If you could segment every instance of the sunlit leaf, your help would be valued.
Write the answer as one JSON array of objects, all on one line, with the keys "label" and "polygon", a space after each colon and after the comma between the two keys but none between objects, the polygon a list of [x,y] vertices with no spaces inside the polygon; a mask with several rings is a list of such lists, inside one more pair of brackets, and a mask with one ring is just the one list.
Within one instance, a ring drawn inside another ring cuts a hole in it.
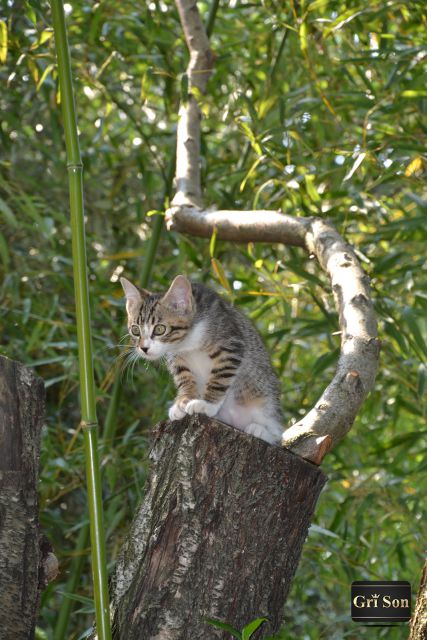
[{"label": "sunlit leaf", "polygon": [[250,640],[253,634],[264,622],[268,621],[268,618],[264,617],[260,617],[252,621],[243,628],[241,636],[242,640]]},{"label": "sunlit leaf", "polygon": [[230,293],[232,293],[232,288],[226,276],[223,268],[221,263],[215,258],[211,258],[211,264],[216,277],[224,288]]},{"label": "sunlit leaf", "polygon": [[405,170],[405,176],[409,177],[418,173],[422,172],[424,164],[423,158],[420,156],[416,156],[407,166]]},{"label": "sunlit leaf", "polygon": [[427,97],[427,90],[416,90],[412,89],[410,90],[406,90],[401,93],[401,96],[405,98],[416,98]]},{"label": "sunlit leaf", "polygon": [[307,192],[311,200],[316,203],[316,202],[320,202],[321,199],[315,186],[315,176],[311,174],[305,174],[304,179],[305,177],[305,181]]},{"label": "sunlit leaf", "polygon": [[217,230],[215,227],[212,233],[209,245],[209,249],[210,257],[214,259],[216,242],[217,234]]},{"label": "sunlit leaf", "polygon": [[7,59],[8,45],[8,31],[6,22],[0,19],[0,63],[5,63]]},{"label": "sunlit leaf", "polygon": [[333,32],[339,29],[353,20],[365,11],[362,9],[357,9],[351,8],[346,11],[340,15],[324,30],[323,35],[324,40]]},{"label": "sunlit leaf", "polygon": [[334,538],[339,539],[339,536],[332,531],[331,531],[320,526],[312,523],[310,526],[309,530],[309,534],[314,533],[320,534],[320,535]]},{"label": "sunlit leaf", "polygon": [[244,179],[242,181],[240,185],[240,191],[242,192],[244,189],[248,180],[255,172],[259,164],[265,160],[265,156],[261,155],[255,161],[250,168]]},{"label": "sunlit leaf", "polygon": [[36,49],[45,43],[52,38],[54,34],[52,29],[46,29],[41,32],[41,33],[37,41],[30,46],[32,50]]},{"label": "sunlit leaf", "polygon": [[366,153],[362,153],[358,154],[352,166],[348,172],[343,179],[343,181],[345,181],[349,180],[361,165],[364,160],[366,156]]},{"label": "sunlit leaf", "polygon": [[38,91],[40,90],[47,78],[55,67],[55,65],[53,64],[49,64],[44,70],[37,84],[36,89]]}]

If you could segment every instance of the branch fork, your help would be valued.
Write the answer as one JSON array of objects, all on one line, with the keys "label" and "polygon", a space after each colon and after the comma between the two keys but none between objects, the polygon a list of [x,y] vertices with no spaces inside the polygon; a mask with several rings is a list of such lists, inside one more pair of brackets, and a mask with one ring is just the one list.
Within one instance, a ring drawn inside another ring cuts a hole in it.
[{"label": "branch fork", "polygon": [[377,326],[369,289],[369,280],[350,245],[341,237],[331,223],[324,219],[296,217],[269,210],[239,211],[208,209],[203,206],[200,178],[200,129],[201,113],[195,96],[190,93],[193,86],[204,95],[213,66],[214,58],[195,0],[176,0],[177,6],[190,55],[188,71],[190,97],[180,105],[177,144],[176,194],[166,215],[167,230],[208,238],[216,231],[218,239],[240,242],[272,242],[304,248],[310,256],[316,257],[321,268],[329,277],[338,313],[341,337],[341,352],[334,377],[312,409],[300,420],[283,432],[282,445],[315,464],[320,464],[324,457],[350,430],[360,406],[373,386],[378,364],[380,344],[377,335]]}]

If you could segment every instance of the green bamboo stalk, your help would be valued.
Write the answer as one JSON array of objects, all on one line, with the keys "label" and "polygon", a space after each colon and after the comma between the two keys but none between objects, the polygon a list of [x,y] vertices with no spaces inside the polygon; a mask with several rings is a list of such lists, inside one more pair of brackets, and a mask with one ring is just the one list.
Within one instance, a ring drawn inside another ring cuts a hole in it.
[{"label": "green bamboo stalk", "polygon": [[[114,439],[117,425],[117,417],[122,391],[120,374],[116,374],[113,386],[102,435],[103,445]],[[140,281],[142,287],[148,286],[161,235],[164,228],[162,216],[155,216]],[[74,592],[79,582],[84,563],[81,561],[80,552],[85,548],[88,537],[87,524],[81,531],[76,544],[76,556],[71,563],[70,575],[66,584],[66,591],[70,593]],[[57,622],[54,633],[54,640],[64,640],[67,631],[71,614],[76,602],[67,597],[61,604]],[[174,152],[171,158],[165,178],[164,190],[160,205],[163,206],[165,201],[171,194],[176,158],[176,149],[174,145]],[[207,30],[209,36],[212,32],[220,0],[215,0],[209,16]]]},{"label": "green bamboo stalk", "polygon": [[[114,380],[109,403],[102,433],[102,445],[107,445],[113,441],[116,431],[118,410],[122,393],[121,374],[117,374]],[[148,287],[163,227],[163,216],[156,216],[152,228],[140,281],[141,287]],[[89,525],[85,525],[80,532],[75,549],[76,555],[71,562],[70,573],[65,589],[67,593],[74,593],[79,583],[84,564],[81,559],[81,551],[86,547],[89,534]],[[61,604],[57,622],[55,626],[54,640],[63,640],[66,636],[70,617],[76,602],[68,598],[64,598]],[[164,206],[165,199],[171,195],[175,163],[175,153],[171,158],[165,180],[164,191],[158,207]]]},{"label": "green bamboo stalk", "polygon": [[79,360],[82,426],[84,434],[89,515],[90,525],[96,623],[99,640],[111,640],[109,613],[109,603],[102,507],[101,485],[97,443],[97,424],[91,338],[84,221],[83,188],[83,167],[80,155],[71,73],[71,66],[62,0],[51,0],[51,5],[57,56],[67,157],[67,165],[69,181],[74,284],[75,290],[78,348]]}]

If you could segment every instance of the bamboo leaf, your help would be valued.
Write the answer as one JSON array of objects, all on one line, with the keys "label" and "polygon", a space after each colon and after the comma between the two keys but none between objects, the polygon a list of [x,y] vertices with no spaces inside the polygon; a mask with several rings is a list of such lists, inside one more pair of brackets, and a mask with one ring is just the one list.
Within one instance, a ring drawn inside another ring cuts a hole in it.
[{"label": "bamboo leaf", "polygon": [[31,45],[30,49],[33,50],[37,49],[39,47],[52,38],[53,34],[53,30],[49,29],[46,29],[41,32],[39,39],[36,42]]},{"label": "bamboo leaf", "polygon": [[410,89],[412,90],[406,90],[401,93],[401,97],[408,98],[418,98],[427,97],[427,90],[416,90]]},{"label": "bamboo leaf", "polygon": [[405,170],[405,176],[408,177],[415,175],[422,172],[423,170],[424,162],[422,157],[420,156],[416,156],[407,166]]},{"label": "bamboo leaf", "polygon": [[412,310],[408,308],[403,311],[403,317],[408,327],[415,342],[422,352],[427,358],[427,345],[426,341],[423,336],[416,317]]},{"label": "bamboo leaf", "polygon": [[307,12],[311,12],[314,11],[318,9],[322,9],[326,7],[330,1],[331,0],[313,0],[315,1],[309,3],[307,7]]},{"label": "bamboo leaf", "polygon": [[216,227],[215,227],[212,233],[209,245],[210,258],[214,258],[215,252],[216,241],[217,235],[217,231]]},{"label": "bamboo leaf", "polygon": [[2,213],[6,222],[15,228],[18,227],[18,222],[15,215],[7,202],[1,198],[0,199],[0,213]]},{"label": "bamboo leaf", "polygon": [[329,352],[321,355],[315,362],[312,371],[312,375],[315,376],[319,375],[321,373],[331,365],[337,361],[339,354],[339,349],[336,349]]},{"label": "bamboo leaf", "polygon": [[27,61],[28,67],[35,83],[36,84],[38,83],[39,79],[39,69],[36,63],[33,58],[34,57],[27,56]]},{"label": "bamboo leaf", "polygon": [[343,182],[349,180],[361,165],[365,158],[367,154],[364,152],[358,155],[350,170],[348,172],[343,179]]},{"label": "bamboo leaf", "polygon": [[326,39],[333,32],[339,29],[363,13],[365,12],[362,8],[362,10],[350,8],[335,19],[333,23],[324,30],[323,34],[323,38]]},{"label": "bamboo leaf", "polygon": [[336,539],[340,539],[341,538],[337,534],[330,530],[315,524],[311,524],[309,530],[309,534],[313,533],[317,533],[324,536],[331,537]]},{"label": "bamboo leaf", "polygon": [[93,609],[94,605],[94,603],[93,599],[79,594],[63,592],[59,594],[66,598],[80,603],[89,606]]},{"label": "bamboo leaf", "polygon": [[260,155],[255,161],[250,168],[244,179],[242,181],[239,188],[240,192],[243,192],[244,189],[248,180],[254,173],[259,164],[265,159],[265,155]]},{"label": "bamboo leaf", "polygon": [[242,636],[241,633],[230,625],[214,619],[205,619],[205,622],[210,625],[220,629],[226,631],[232,635],[232,636],[238,640],[242,640]]},{"label": "bamboo leaf", "polygon": [[278,97],[277,95],[272,95],[260,101],[257,105],[257,113],[258,119],[263,119],[266,115],[275,105],[277,103]]},{"label": "bamboo leaf", "polygon": [[8,245],[4,236],[0,231],[0,257],[3,263],[6,268],[9,266],[10,261],[10,257],[8,249]]},{"label": "bamboo leaf", "polygon": [[311,200],[315,203],[320,202],[321,199],[318,193],[314,183],[315,177],[313,174],[305,174],[304,179],[305,177],[305,181],[307,192]]},{"label": "bamboo leaf", "polygon": [[45,69],[42,74],[38,82],[36,87],[36,91],[39,91],[40,89],[43,85],[49,75],[52,71],[55,66],[54,64],[49,64]]},{"label": "bamboo leaf", "polygon": [[232,293],[232,288],[229,283],[222,266],[220,262],[216,258],[211,258],[211,262],[213,270],[217,278],[223,287],[230,293]]},{"label": "bamboo leaf", "polygon": [[146,214],[147,217],[151,217],[155,215],[159,215],[164,217],[165,213],[166,212],[155,209],[151,209],[153,210],[149,210]]},{"label": "bamboo leaf", "polygon": [[250,640],[250,639],[253,634],[264,622],[268,621],[268,618],[264,617],[260,617],[252,621],[247,625],[243,628],[241,636],[242,640]]},{"label": "bamboo leaf", "polygon": [[418,369],[417,378],[417,393],[420,399],[422,399],[425,393],[427,377],[427,367],[424,363],[420,364],[420,365]]},{"label": "bamboo leaf", "polygon": [[300,26],[299,33],[299,38],[301,50],[304,55],[308,54],[307,53],[308,47],[308,33],[307,24],[306,20],[303,20]]},{"label": "bamboo leaf", "polygon": [[251,129],[247,123],[242,120],[239,120],[239,125],[243,130],[250,142],[252,147],[256,151],[257,155],[262,156],[262,150],[253,131]]},{"label": "bamboo leaf", "polygon": [[8,50],[8,31],[6,22],[0,19],[0,63],[6,63]]}]

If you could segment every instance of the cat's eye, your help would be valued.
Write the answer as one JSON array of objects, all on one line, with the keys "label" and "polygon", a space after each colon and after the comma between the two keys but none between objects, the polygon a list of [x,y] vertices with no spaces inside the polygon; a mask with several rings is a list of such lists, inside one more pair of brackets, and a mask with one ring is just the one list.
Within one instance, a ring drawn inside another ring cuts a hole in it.
[{"label": "cat's eye", "polygon": [[130,332],[133,336],[137,337],[141,335],[139,325],[135,324],[132,324],[130,328]]},{"label": "cat's eye", "polygon": [[158,336],[162,335],[165,333],[166,329],[165,325],[159,324],[158,324],[154,327],[153,331],[153,335]]}]

